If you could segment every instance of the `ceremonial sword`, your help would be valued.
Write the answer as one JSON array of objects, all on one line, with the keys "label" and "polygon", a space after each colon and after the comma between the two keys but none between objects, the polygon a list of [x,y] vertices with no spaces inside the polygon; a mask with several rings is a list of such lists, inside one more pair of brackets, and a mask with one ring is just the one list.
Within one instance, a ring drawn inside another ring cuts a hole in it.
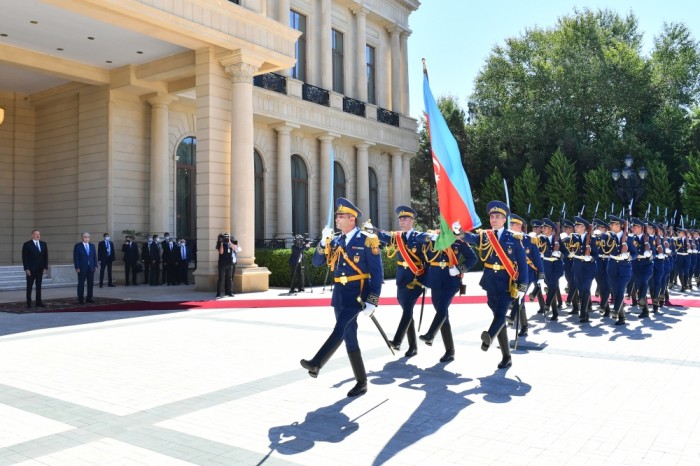
[{"label": "ceremonial sword", "polygon": [[[383,329],[374,315],[373,314],[369,316],[377,328],[388,347],[393,355],[396,355],[389,340]],[[359,295],[357,299],[361,309],[364,310],[366,307],[366,305]]]}]

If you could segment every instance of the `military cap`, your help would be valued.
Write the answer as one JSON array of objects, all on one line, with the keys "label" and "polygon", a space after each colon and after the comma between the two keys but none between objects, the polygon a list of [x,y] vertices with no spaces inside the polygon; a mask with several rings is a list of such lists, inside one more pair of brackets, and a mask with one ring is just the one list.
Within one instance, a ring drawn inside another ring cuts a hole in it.
[{"label": "military cap", "polygon": [[510,215],[510,210],[508,206],[504,203],[500,201],[495,201],[495,200],[488,203],[487,208],[489,215],[493,213],[500,213],[507,217]]},{"label": "military cap", "polygon": [[608,220],[610,224],[615,223],[621,224],[624,222],[621,218],[614,215],[609,215]]},{"label": "military cap", "polygon": [[573,228],[574,227],[574,223],[571,221],[567,219],[564,219],[562,222],[562,226],[565,227],[569,227]]},{"label": "military cap", "polygon": [[553,221],[548,218],[543,218],[542,221],[543,225],[541,226],[545,227],[549,227],[553,229],[556,229],[556,225]]},{"label": "military cap", "polygon": [[335,213],[337,214],[346,213],[351,215],[357,218],[361,217],[362,215],[361,211],[353,204],[345,198],[339,197],[335,203],[336,209]]},{"label": "military cap", "polygon": [[511,213],[510,219],[510,223],[517,223],[521,225],[524,225],[525,223],[524,219],[520,216],[516,214]]},{"label": "military cap", "polygon": [[645,223],[644,221],[636,217],[632,217],[630,221],[631,225],[640,226],[640,227],[644,227]]},{"label": "military cap", "polygon": [[590,225],[588,221],[581,217],[577,216],[575,216],[574,219],[575,225],[582,225],[587,228]]},{"label": "military cap", "polygon": [[543,227],[543,221],[538,219],[532,219],[530,223],[533,228]]},{"label": "military cap", "polygon": [[602,226],[609,230],[610,228],[609,224],[603,220],[599,218],[595,218],[593,222],[595,226]]},{"label": "military cap", "polygon": [[398,206],[395,210],[395,212],[399,218],[404,217],[416,218],[415,217],[416,215],[416,211],[410,207],[406,206]]}]

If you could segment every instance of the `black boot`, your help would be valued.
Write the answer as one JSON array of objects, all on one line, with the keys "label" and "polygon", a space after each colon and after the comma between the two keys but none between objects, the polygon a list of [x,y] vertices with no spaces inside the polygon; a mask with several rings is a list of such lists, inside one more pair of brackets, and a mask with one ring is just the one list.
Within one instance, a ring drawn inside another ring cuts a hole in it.
[{"label": "black boot", "polygon": [[417,353],[417,336],[413,319],[409,325],[407,332],[407,336],[409,347],[406,353],[405,352],[405,357],[409,358],[415,356]]},{"label": "black boot", "polygon": [[440,330],[446,352],[440,359],[440,362],[449,362],[454,361],[455,350],[452,332],[451,331],[451,325],[448,323],[444,323]]},{"label": "black boot", "polygon": [[420,340],[425,342],[427,346],[432,346],[433,341],[436,333],[442,326],[446,318],[445,316],[441,316],[436,314],[427,333],[424,335],[418,336]]},{"label": "black boot", "polygon": [[539,289],[537,294],[537,298],[539,306],[540,306],[538,311],[536,312],[539,314],[544,314],[545,312],[545,304],[544,297],[543,297],[541,289]]},{"label": "black boot", "polygon": [[589,304],[590,298],[586,297],[581,300],[580,309],[581,309],[581,313],[579,321],[581,323],[588,323],[590,322],[589,315]]},{"label": "black boot", "polygon": [[528,328],[527,317],[525,308],[524,304],[520,306],[519,311],[519,316],[521,329],[518,333],[518,336],[527,336],[528,334]]},{"label": "black boot", "polygon": [[367,393],[367,380],[366,373],[360,350],[352,352],[349,352],[348,355],[356,381],[356,385],[347,393],[347,397],[355,397]]},{"label": "black boot", "polygon": [[603,317],[610,317],[611,312],[610,309],[609,303],[606,303],[605,305],[604,312],[602,316]]},{"label": "black boot", "polygon": [[625,325],[626,322],[625,319],[624,303],[623,303],[620,308],[620,309],[617,314],[618,316],[617,320],[614,325]]},{"label": "black boot", "polygon": [[342,339],[338,341],[331,335],[311,360],[302,359],[300,363],[303,368],[307,369],[310,376],[316,378],[321,368],[325,365],[342,343]]},{"label": "black boot", "polygon": [[551,305],[552,311],[552,317],[549,319],[552,321],[557,321],[558,319],[558,308],[556,302],[553,301]]},{"label": "black boot", "polygon": [[499,344],[502,354],[502,361],[498,365],[498,369],[503,369],[512,366],[512,362],[508,339],[507,335],[506,326],[502,327],[497,336]]}]

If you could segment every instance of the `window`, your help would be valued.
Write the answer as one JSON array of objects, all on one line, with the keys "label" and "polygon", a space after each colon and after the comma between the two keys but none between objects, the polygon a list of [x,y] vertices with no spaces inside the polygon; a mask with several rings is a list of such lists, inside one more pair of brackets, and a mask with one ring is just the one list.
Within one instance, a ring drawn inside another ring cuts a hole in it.
[{"label": "window", "polygon": [[258,241],[262,242],[264,239],[264,221],[265,217],[264,192],[264,170],[262,158],[257,151],[254,151],[254,155],[255,199],[255,235],[256,245]]},{"label": "window", "polygon": [[299,155],[293,154],[291,160],[292,194],[292,226],[294,234],[303,234],[309,232],[308,221],[308,173],[306,165]]},{"label": "window", "polygon": [[378,178],[374,169],[370,168],[368,169],[369,183],[370,220],[371,219],[374,226],[379,226],[379,189]]},{"label": "window", "polygon": [[187,137],[181,141],[177,149],[176,154],[177,173],[176,176],[176,228],[177,236],[181,236],[187,239],[196,239],[196,139],[193,137]]},{"label": "window", "polygon": [[374,47],[367,45],[366,48],[366,61],[367,83],[367,102],[372,104],[376,104],[376,50]]},{"label": "window", "polygon": [[306,16],[303,15],[293,10],[290,10],[290,27],[302,33],[298,39],[295,46],[295,53],[296,63],[291,71],[291,75],[293,78],[306,82]]},{"label": "window", "polygon": [[340,197],[347,197],[346,192],[346,184],[347,184],[344,170],[339,162],[334,162],[334,188],[333,199],[336,199]]},{"label": "window", "polygon": [[332,31],[332,63],[333,85],[332,91],[343,94],[344,92],[344,60],[343,35],[344,34],[334,29]]}]

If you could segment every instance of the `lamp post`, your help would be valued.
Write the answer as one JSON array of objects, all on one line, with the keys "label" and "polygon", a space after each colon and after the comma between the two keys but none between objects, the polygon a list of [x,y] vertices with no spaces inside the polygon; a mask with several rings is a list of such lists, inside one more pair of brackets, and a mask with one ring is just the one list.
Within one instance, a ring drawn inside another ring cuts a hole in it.
[{"label": "lamp post", "polygon": [[636,171],[632,169],[633,161],[632,155],[628,154],[624,160],[624,166],[622,170],[614,169],[610,172],[615,184],[616,192],[625,205],[629,207],[629,215],[632,216],[632,206],[636,207],[644,192],[643,182],[648,173],[646,168],[642,166]]}]

